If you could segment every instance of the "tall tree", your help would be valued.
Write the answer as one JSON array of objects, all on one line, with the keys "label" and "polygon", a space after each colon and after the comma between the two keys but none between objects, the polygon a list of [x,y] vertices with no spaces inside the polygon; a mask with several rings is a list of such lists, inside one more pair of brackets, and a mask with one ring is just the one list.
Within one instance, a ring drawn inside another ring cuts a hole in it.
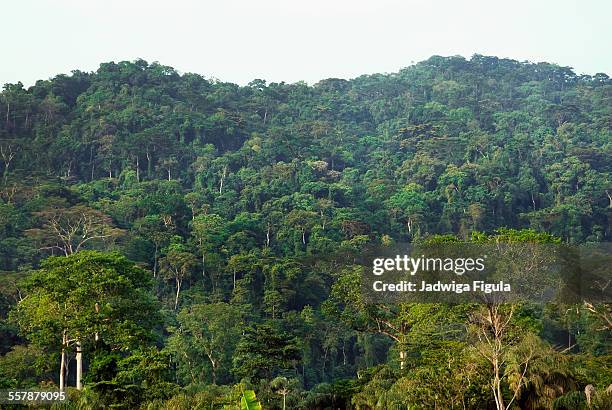
[{"label": "tall tree", "polygon": [[83,251],[64,257],[50,257],[41,263],[41,269],[33,272],[26,282],[27,295],[17,305],[12,317],[30,341],[44,349],[60,352],[59,387],[63,390],[67,384],[65,378],[69,349],[76,347],[77,368],[76,387],[82,388],[83,351],[85,342],[94,343],[100,340],[109,345],[119,349],[137,346],[151,339],[154,326],[158,323],[157,305],[150,291],[151,282],[146,272],[118,254],[109,254],[92,251]]},{"label": "tall tree", "polygon": [[66,257],[83,249],[86,245],[96,242],[110,242],[124,233],[121,229],[113,227],[111,218],[100,211],[90,208],[84,205],[77,205],[69,208],[50,208],[36,213],[36,217],[41,221],[41,227],[29,229],[26,233],[41,244],[41,249],[54,250],[60,250]]}]

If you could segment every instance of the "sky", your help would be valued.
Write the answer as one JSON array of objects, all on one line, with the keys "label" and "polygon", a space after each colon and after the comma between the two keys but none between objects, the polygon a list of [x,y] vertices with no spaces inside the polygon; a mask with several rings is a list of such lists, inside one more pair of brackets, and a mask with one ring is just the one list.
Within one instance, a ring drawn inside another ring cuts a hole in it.
[{"label": "sky", "polygon": [[142,59],[171,66],[181,72],[194,72],[206,77],[243,84],[257,78],[273,82],[305,81],[311,85],[324,78],[353,78],[363,74],[393,72],[434,55],[462,55],[468,58],[474,54],[492,55],[521,61],[550,62],[574,68],[579,74],[612,73],[612,1],[608,0],[227,0],[179,0],[165,1],[143,0],[12,0],[0,4],[0,84],[22,82],[28,87],[40,79],[45,79],[74,70],[95,71],[102,62]]}]

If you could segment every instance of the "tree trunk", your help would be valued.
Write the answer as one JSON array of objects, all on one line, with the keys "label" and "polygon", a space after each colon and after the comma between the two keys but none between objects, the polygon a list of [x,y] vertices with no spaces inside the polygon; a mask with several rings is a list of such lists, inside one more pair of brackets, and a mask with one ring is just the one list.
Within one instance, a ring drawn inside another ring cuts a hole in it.
[{"label": "tree trunk", "polygon": [[223,171],[221,177],[219,190],[219,194],[222,194],[223,187],[225,178],[226,176],[227,170],[227,166],[228,165],[224,166]]},{"label": "tree trunk", "polygon": [[208,357],[211,363],[212,375],[211,373],[212,379],[212,384],[215,385],[216,385],[217,376],[216,374],[216,370],[218,366],[218,362],[215,361],[210,354],[207,354]]},{"label": "tree trunk", "polygon": [[60,364],[59,385],[60,391],[64,391],[65,387],[65,383],[66,361],[66,333],[64,330],[62,341],[61,357],[60,360],[61,360]]},{"label": "tree trunk", "polygon": [[505,410],[505,409],[501,387],[501,380],[499,374],[499,368],[497,360],[494,363],[494,384],[493,388],[496,405],[498,410]]},{"label": "tree trunk", "polygon": [[150,180],[151,176],[151,157],[147,146],[146,152],[147,164],[147,176]]},{"label": "tree trunk", "polygon": [[83,367],[82,348],[80,340],[79,339],[76,343],[76,388],[79,390],[83,389],[82,388],[82,381]]},{"label": "tree trunk", "polygon": [[177,288],[176,291],[175,302],[174,309],[176,312],[178,305],[179,297],[181,285],[181,280],[177,278],[176,281]]},{"label": "tree trunk", "polygon": [[400,362],[400,369],[403,370],[405,369],[405,365],[407,353],[405,351],[401,351],[399,352]]}]

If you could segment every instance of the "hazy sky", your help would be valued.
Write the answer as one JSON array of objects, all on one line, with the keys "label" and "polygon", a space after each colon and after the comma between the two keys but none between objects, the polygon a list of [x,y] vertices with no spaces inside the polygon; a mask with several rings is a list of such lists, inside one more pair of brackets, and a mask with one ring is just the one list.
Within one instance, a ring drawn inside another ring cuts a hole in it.
[{"label": "hazy sky", "polygon": [[433,55],[462,55],[468,57],[475,53],[533,61],[546,61],[573,67],[579,73],[612,73],[612,1],[608,0],[332,0],[174,0],[170,1],[110,0],[4,0],[0,5],[0,84],[20,81],[29,86],[37,80],[78,69],[86,71],[96,70],[100,62],[143,59],[172,66],[182,72],[195,72],[208,77],[245,84],[254,78],[291,82],[302,80],[312,83],[328,77],[351,78],[365,73],[392,72]]}]

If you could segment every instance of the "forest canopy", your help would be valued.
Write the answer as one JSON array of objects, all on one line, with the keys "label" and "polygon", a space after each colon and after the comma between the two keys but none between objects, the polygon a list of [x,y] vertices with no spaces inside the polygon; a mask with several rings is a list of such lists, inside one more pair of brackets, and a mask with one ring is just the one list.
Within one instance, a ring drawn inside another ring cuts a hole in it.
[{"label": "forest canopy", "polygon": [[315,83],[268,83],[257,78],[244,87],[142,60],[102,63],[96,72],[73,71],[25,88],[22,83],[4,85],[0,100],[0,388],[59,386],[68,388],[73,402],[134,408],[239,408],[240,402],[261,402],[263,408],[346,409],[421,408],[604,408],[612,394],[611,309],[609,304],[472,306],[433,304],[372,305],[362,301],[356,286],[357,271],[346,255],[358,254],[364,246],[427,241],[506,241],[579,244],[609,242],[612,234],[612,81],[606,74],[578,75],[569,67],[475,55],[471,59],[435,56],[394,73],[365,75],[349,80],[331,78]]}]

